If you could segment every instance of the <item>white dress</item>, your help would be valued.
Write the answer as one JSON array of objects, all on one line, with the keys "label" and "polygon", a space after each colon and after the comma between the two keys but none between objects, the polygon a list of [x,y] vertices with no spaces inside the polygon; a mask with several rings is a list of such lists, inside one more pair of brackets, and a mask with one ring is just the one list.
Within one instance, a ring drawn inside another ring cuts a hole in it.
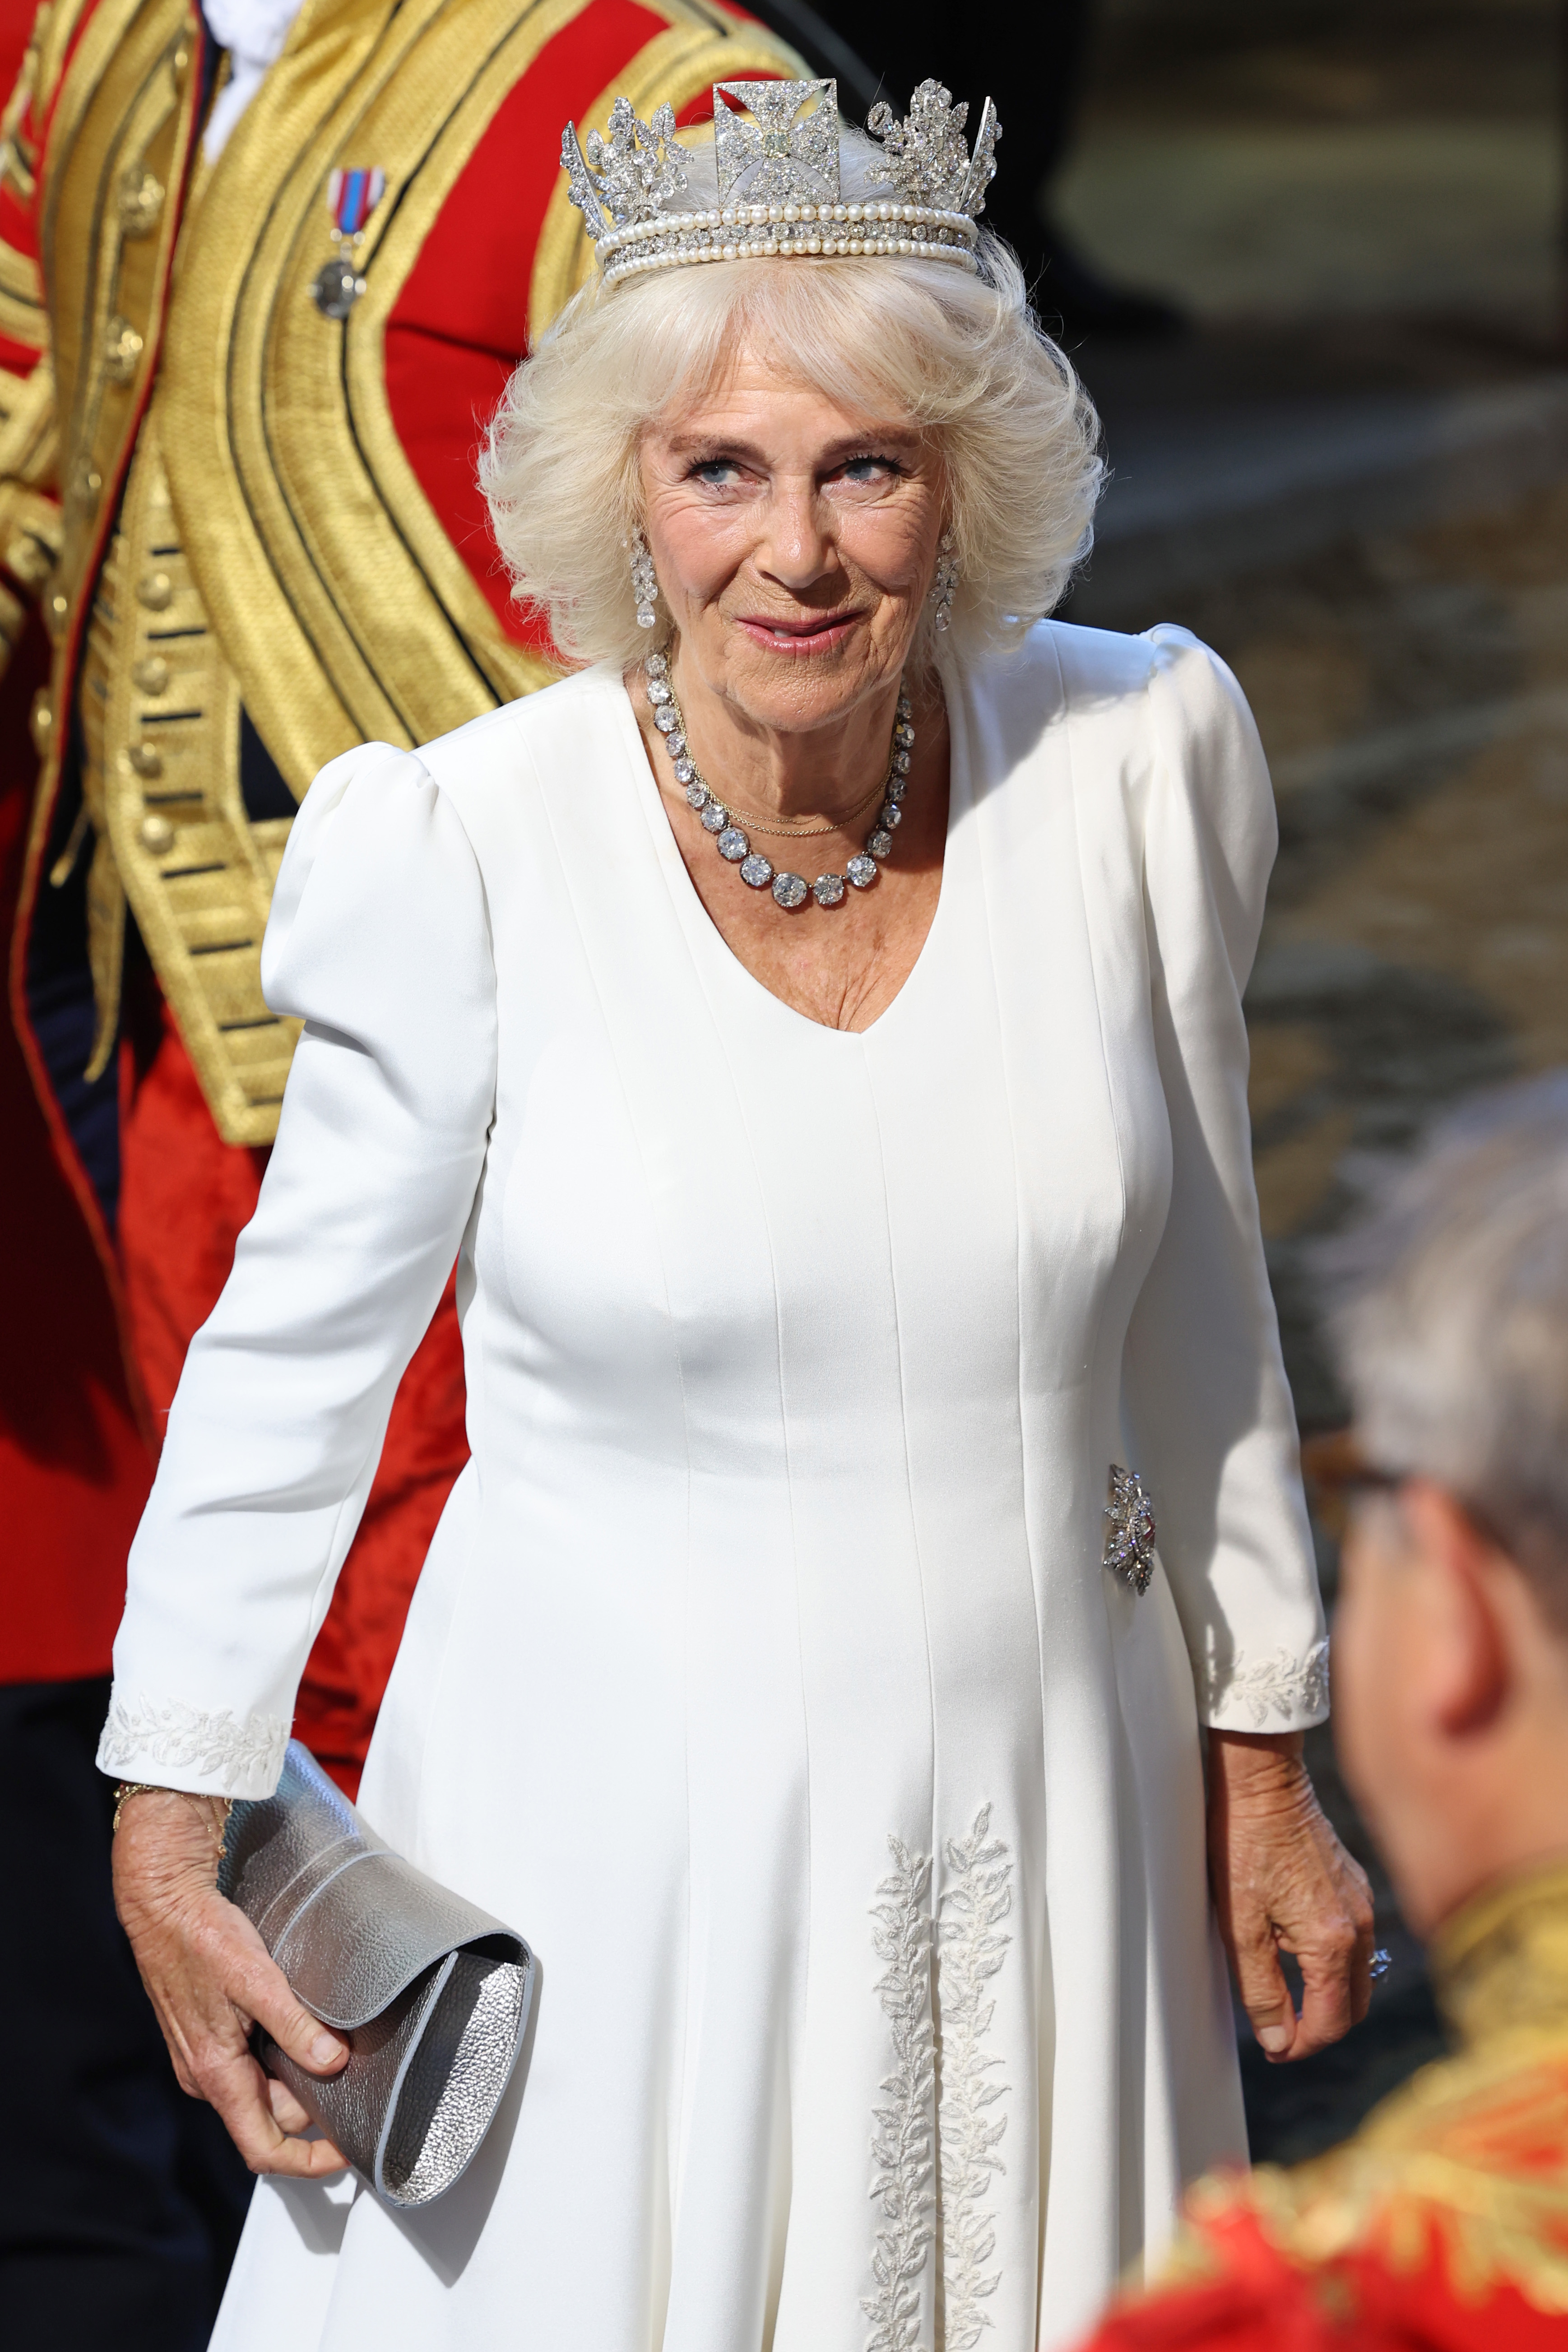
[{"label": "white dress", "polygon": [[[429,1552],[363,1780],[365,1814],[411,1860],[526,1933],[542,1966],[531,2043],[490,2138],[462,2184],[421,2218],[394,2220],[362,2189],[260,2185],[215,2337],[216,2352],[1023,2352],[1071,2340],[1130,2262],[1162,2242],[1184,2178],[1245,2148],[1229,2009],[1205,1889],[1199,1722],[1281,1730],[1325,1712],[1323,1632],[1250,1174],[1241,1006],[1276,832],[1257,732],[1229,673],[1182,631],[1130,638],[1043,624],[1016,658],[948,668],[952,816],[937,917],[907,985],[863,1034],[817,1026],[763,990],[713,929],[682,866],[619,676],[591,670],[411,754],[372,745],[334,761],[302,804],[279,882],[262,968],[270,1003],[306,1017],[269,1172],[220,1304],[192,1348],[132,1566],[101,1763],[119,1775],[243,1795],[272,1787],[301,1668],[371,1479],[395,1388],[458,1255],[472,1452]],[[1160,1522],[1162,1565],[1141,1599],[1101,1567],[1110,1464],[1140,1471]]]}]

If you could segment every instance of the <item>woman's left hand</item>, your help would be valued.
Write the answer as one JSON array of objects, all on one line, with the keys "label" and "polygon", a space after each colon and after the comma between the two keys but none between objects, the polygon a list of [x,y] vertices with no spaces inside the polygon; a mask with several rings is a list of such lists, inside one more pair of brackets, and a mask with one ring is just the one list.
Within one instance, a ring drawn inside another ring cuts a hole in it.
[{"label": "woman's left hand", "polygon": [[[1263,2050],[1273,2062],[1304,2058],[1340,2038],[1365,2015],[1370,1999],[1374,1915],[1367,1875],[1341,1843],[1320,1807],[1305,1767],[1301,1734],[1256,1735],[1210,1730],[1208,1766],[1208,1846],[1211,1880],[1220,1928],[1242,2000]],[[1298,2016],[1278,1958],[1281,1949],[1293,1953],[1301,1969],[1304,2000]]]}]

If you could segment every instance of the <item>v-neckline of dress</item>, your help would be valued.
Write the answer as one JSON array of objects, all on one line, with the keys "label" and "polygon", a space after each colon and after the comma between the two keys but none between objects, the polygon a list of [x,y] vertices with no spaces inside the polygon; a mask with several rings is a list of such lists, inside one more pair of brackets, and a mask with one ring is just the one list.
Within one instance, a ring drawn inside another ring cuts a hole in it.
[{"label": "v-neckline of dress", "polygon": [[619,721],[637,793],[647,822],[653,846],[679,917],[694,951],[733,976],[783,1015],[824,1036],[864,1040],[881,1033],[917,988],[928,985],[925,976],[952,924],[952,866],[959,824],[970,803],[968,749],[963,716],[963,698],[950,667],[943,664],[939,673],[947,708],[949,743],[949,782],[947,824],[937,905],[915,960],[895,994],[871,1023],[860,1029],[840,1028],[803,1013],[757,976],[730,944],[706,908],[687,866],[648,755],[624,675],[617,677]]}]

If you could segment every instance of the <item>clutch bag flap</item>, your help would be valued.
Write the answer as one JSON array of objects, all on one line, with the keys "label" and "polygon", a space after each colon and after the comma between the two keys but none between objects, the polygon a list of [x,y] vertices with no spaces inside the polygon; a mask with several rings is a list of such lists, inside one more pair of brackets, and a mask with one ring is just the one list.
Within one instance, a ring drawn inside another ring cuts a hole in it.
[{"label": "clutch bag flap", "polygon": [[268,2072],[286,2082],[319,2126],[384,2200],[402,2209],[426,2204],[453,2185],[479,2148],[510,2079],[526,2030],[535,1976],[533,1957],[521,1936],[406,1863],[377,1837],[300,1742],[290,1741],[279,1786],[273,1797],[234,1805],[217,1885],[252,1921],[302,2004],[350,2042],[349,2062],[325,2079],[304,2073],[258,2029],[257,2053]]}]

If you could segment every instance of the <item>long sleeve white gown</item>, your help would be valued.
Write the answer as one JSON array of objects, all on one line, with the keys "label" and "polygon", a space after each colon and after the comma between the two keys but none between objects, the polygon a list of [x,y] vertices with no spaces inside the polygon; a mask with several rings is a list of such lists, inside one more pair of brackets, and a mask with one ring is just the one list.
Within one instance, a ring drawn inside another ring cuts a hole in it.
[{"label": "long sleeve white gown", "polygon": [[[460,2187],[422,2216],[395,2220],[363,2188],[260,2184],[224,2306],[215,2352],[959,2352],[1061,2346],[1090,2319],[1123,2266],[1163,2242],[1184,2179],[1244,2147],[1231,2021],[1205,1887],[1199,1724],[1288,1729],[1325,1712],[1324,1635],[1250,1172],[1241,1002],[1276,837],[1257,731],[1229,673],[1180,630],[1131,638],[1043,624],[1016,657],[947,667],[952,814],[937,916],[907,985],[861,1034],[815,1025],[762,988],[712,929],[679,858],[619,675],[593,669],[411,753],[372,745],[331,763],[301,806],[278,886],[262,969],[269,1003],[306,1021],[259,1205],[216,1310],[192,1347],[132,1566],[101,1763],[118,1775],[243,1796],[274,1785],[301,1668],[368,1489],[395,1385],[458,1257],[472,1451],[431,1547],[366,1769],[362,1805],[395,1847],[529,1936],[542,1969],[531,2042],[490,2138]],[[1110,1465],[1138,1470],[1158,1517],[1161,1563],[1142,1599],[1101,1567]]]}]

